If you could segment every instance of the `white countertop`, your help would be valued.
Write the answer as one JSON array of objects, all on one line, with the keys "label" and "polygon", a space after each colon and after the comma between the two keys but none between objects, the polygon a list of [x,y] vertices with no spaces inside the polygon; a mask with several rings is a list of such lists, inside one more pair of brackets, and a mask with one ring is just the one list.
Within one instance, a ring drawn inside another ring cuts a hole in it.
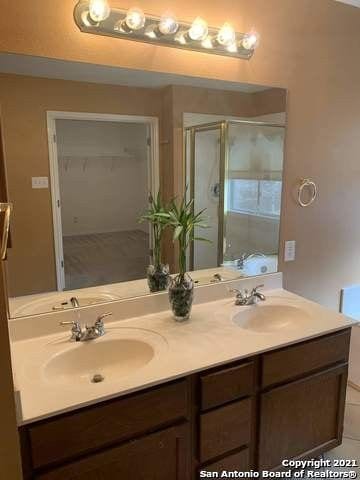
[{"label": "white countertop", "polygon": [[[17,388],[21,393],[22,414],[19,423],[24,424],[149,387],[209,368],[276,349],[308,339],[350,327],[356,323],[343,315],[333,312],[282,289],[266,290],[266,305],[291,305],[302,309],[307,320],[303,322],[300,318],[295,325],[264,333],[242,328],[233,322],[231,317],[235,312],[261,308],[256,306],[244,307],[234,306],[234,298],[227,298],[194,306],[190,320],[179,324],[172,319],[171,312],[167,311],[125,320],[116,320],[106,325],[107,331],[105,336],[90,342],[70,343],[68,331],[34,338],[12,341],[13,370],[16,377]],[[64,348],[91,348],[91,343],[108,341],[135,328],[137,337],[151,342],[156,354],[153,360],[130,375],[120,375],[116,381],[106,381],[96,384],[89,381],[85,383],[75,381],[71,385],[50,380],[44,372],[43,367],[52,355],[56,355]]]}]

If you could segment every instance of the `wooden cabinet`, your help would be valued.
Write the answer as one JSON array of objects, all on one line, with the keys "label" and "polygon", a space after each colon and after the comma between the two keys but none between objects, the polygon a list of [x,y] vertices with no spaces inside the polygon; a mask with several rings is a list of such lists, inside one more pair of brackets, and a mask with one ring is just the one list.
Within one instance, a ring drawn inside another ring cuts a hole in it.
[{"label": "wooden cabinet", "polygon": [[35,480],[115,480],[129,478],[133,480],[194,480],[199,477],[199,471],[218,472],[224,470],[279,469],[283,459],[299,458],[319,455],[341,443],[347,376],[347,368],[350,333],[348,329],[194,375],[183,379],[26,426],[20,429],[22,444],[24,479]]},{"label": "wooden cabinet", "polygon": [[315,457],[325,451],[335,447],[341,443],[343,417],[345,398],[347,371],[347,366],[339,366],[271,390],[261,395],[260,420],[259,469],[273,469],[281,466],[282,459],[288,459],[304,455]]},{"label": "wooden cabinet", "polygon": [[213,463],[207,465],[204,469],[205,470],[210,473],[216,473],[220,474],[224,471],[233,471],[235,470],[245,472],[251,470],[250,452],[249,448],[244,448],[238,452],[228,455],[220,460]]},{"label": "wooden cabinet", "polygon": [[335,364],[346,363],[348,358],[350,339],[350,333],[347,329],[337,333],[328,335],[275,351],[270,352],[262,356],[262,386],[263,388],[302,377],[311,373]]},{"label": "wooden cabinet", "polygon": [[251,361],[201,375],[200,379],[201,383],[201,406],[202,410],[206,410],[252,394],[255,392],[256,385],[255,368],[255,362]]},{"label": "wooden cabinet", "polygon": [[85,459],[64,466],[47,473],[37,475],[35,480],[118,480],[122,479],[141,480],[189,480],[189,429],[187,424],[166,429],[126,443],[118,447],[91,456]]},{"label": "wooden cabinet", "polygon": [[29,426],[28,430],[29,446],[31,450],[33,467],[37,468],[67,460],[110,445],[136,437],[162,426],[186,419],[188,415],[188,389],[186,380],[180,381],[123,398],[113,400],[97,406],[88,408]]},{"label": "wooden cabinet", "polygon": [[252,427],[252,401],[249,399],[245,399],[201,415],[200,420],[200,461],[205,462],[211,459],[232,451],[250,443]]}]

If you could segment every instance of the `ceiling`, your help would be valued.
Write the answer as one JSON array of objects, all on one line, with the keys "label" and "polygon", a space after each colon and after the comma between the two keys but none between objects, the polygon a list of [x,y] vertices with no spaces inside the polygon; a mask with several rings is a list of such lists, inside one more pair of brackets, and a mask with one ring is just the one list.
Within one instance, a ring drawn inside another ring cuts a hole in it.
[{"label": "ceiling", "polygon": [[0,73],[7,73],[40,77],[96,83],[151,88],[159,88],[171,85],[178,85],[189,86],[213,89],[230,90],[250,93],[269,89],[263,86],[217,80],[204,78],[137,70],[84,63],[67,61],[23,55],[7,54],[0,54]]}]

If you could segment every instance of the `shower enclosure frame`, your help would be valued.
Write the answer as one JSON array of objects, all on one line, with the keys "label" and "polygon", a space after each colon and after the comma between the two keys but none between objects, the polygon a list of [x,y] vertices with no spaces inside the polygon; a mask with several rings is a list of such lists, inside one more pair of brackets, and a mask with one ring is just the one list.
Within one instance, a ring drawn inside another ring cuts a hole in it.
[{"label": "shower enclosure frame", "polygon": [[[245,125],[282,128],[286,131],[286,124],[282,123],[231,119],[233,120],[224,120],[196,125],[184,128],[184,144],[185,186],[184,184],[185,192],[188,187],[188,179],[190,178],[190,186],[189,195],[191,199],[195,199],[195,149],[196,133],[202,132],[219,130],[220,140],[219,182],[218,228],[217,266],[220,267],[223,262],[224,252],[224,248],[226,245],[226,224],[227,210],[225,210],[225,200],[227,196],[226,173],[228,168],[229,156],[229,125]],[[194,270],[194,244],[190,244],[188,263],[190,272]],[[189,152],[189,162],[188,159],[188,150]],[[190,147],[188,144],[190,138]],[[285,146],[285,138],[284,140],[284,148]]]}]

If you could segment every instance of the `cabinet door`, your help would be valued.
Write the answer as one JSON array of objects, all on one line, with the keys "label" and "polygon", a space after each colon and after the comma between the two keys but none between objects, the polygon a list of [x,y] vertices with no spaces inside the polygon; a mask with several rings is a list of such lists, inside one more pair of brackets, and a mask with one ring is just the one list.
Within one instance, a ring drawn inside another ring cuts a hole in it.
[{"label": "cabinet door", "polygon": [[189,425],[184,425],[170,428],[127,443],[99,454],[95,454],[83,460],[66,465],[48,473],[36,476],[36,480],[118,480],[122,479],[141,480],[189,480],[190,463],[189,458]]},{"label": "cabinet door", "polygon": [[316,456],[341,443],[347,374],[347,366],[340,366],[271,390],[261,395],[259,462],[259,469],[271,469],[281,466],[282,460],[305,455],[311,455]]}]

